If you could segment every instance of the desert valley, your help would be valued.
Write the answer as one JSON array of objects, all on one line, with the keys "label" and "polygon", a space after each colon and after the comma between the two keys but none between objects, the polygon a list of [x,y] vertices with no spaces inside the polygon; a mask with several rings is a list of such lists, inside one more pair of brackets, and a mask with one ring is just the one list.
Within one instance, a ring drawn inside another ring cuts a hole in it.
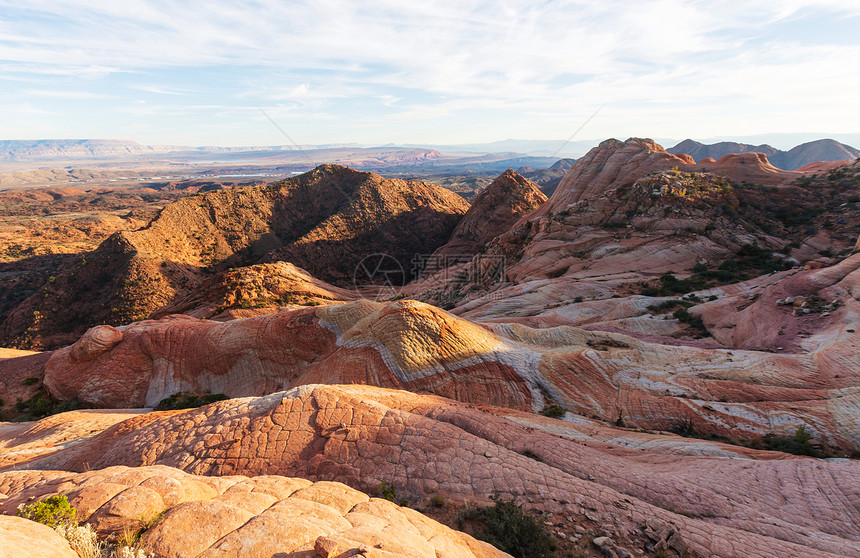
[{"label": "desert valley", "polygon": [[5,142],[0,164],[0,413],[0,556],[242,557],[685,557],[860,556],[860,151],[833,140],[813,141],[782,152],[767,145],[684,141],[668,150],[649,138],[607,139],[578,158],[345,145],[265,151],[179,149],[118,142]]}]

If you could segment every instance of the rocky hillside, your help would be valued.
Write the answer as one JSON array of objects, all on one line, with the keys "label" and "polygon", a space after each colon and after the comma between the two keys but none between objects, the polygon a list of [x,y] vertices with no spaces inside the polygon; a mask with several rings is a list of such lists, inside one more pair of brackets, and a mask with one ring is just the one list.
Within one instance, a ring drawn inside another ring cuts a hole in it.
[{"label": "rocky hillside", "polygon": [[795,170],[814,162],[825,161],[852,161],[860,156],[860,150],[851,147],[831,139],[823,139],[801,144],[787,151],[779,150],[768,145],[753,145],[731,142],[721,142],[713,144],[703,144],[694,140],[688,139],[667,150],[674,155],[687,154],[697,161],[708,158],[717,160],[728,154],[757,153],[763,153],[773,165],[781,169],[790,170]]},{"label": "rocky hillside", "polygon": [[540,206],[547,198],[533,183],[515,171],[508,169],[476,196],[471,206],[453,232],[450,241],[435,252],[433,256],[471,256],[482,250],[489,241],[508,230],[521,218]]},{"label": "rocky hillside", "polygon": [[606,140],[579,159],[567,172],[541,213],[562,211],[575,202],[601,195],[609,189],[626,187],[647,174],[657,171],[680,170],[690,172],[709,172],[726,177],[735,182],[745,181],[768,186],[779,185],[797,178],[801,174],[778,170],[759,154],[731,155],[722,158],[718,161],[706,160],[697,165],[691,156],[685,154],[673,155],[651,139],[631,138],[623,142],[613,139]]},{"label": "rocky hillside", "polygon": [[[535,212],[489,244],[485,253],[456,274],[415,285],[410,294],[455,310],[470,308],[489,292],[497,299],[508,298],[505,307],[511,312],[513,301],[504,289],[532,281],[529,297],[547,304],[560,303],[564,296],[594,299],[639,292],[664,274],[698,275],[696,284],[712,286],[742,280],[816,259],[848,254],[855,246],[860,223],[852,208],[860,197],[857,164],[839,167],[815,178],[773,168],[760,154],[727,155],[718,162],[692,164],[668,153],[649,140],[630,139],[626,142],[606,141],[575,163],[551,198]],[[768,186],[748,181],[753,176],[779,182]]]},{"label": "rocky hillside", "polygon": [[359,262],[369,254],[384,253],[402,262],[405,271],[416,254],[430,254],[445,242],[468,208],[466,200],[446,190],[429,184],[397,180],[333,165],[324,165],[306,174],[263,187],[249,187],[199,194],[168,204],[152,222],[141,230],[113,234],[95,250],[68,264],[36,293],[10,312],[0,327],[0,344],[27,347],[37,346],[50,347],[69,343],[91,324],[104,323],[120,324],[143,318],[195,289],[203,279],[219,270],[262,262],[289,261],[320,278],[351,286]]},{"label": "rocky hillside", "polygon": [[241,316],[245,317],[261,313],[277,312],[279,308],[316,305],[354,300],[359,297],[355,290],[336,287],[310,276],[306,271],[287,262],[278,262],[242,267],[225,271],[204,280],[199,287],[172,303],[157,310],[150,316],[155,319],[172,314],[183,314],[199,318],[224,319]]}]

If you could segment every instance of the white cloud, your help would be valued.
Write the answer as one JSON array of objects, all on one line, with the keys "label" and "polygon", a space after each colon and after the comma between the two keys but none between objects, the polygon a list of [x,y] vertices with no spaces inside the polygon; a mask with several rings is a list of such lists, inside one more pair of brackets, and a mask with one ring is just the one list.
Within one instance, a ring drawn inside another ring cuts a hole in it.
[{"label": "white cloud", "polygon": [[[860,15],[860,3],[852,0],[750,0],[746,2],[661,0],[570,1],[537,3],[523,0],[406,3],[392,0],[370,2],[250,0],[211,2],[205,7],[159,0],[118,3],[104,0],[29,1],[26,8],[6,0],[0,0],[0,9],[11,16],[0,22],[0,82],[30,74],[90,79],[111,79],[129,72],[153,74],[160,85],[133,85],[139,90],[171,96],[204,95],[215,105],[227,106],[230,99],[257,100],[284,115],[311,114],[331,120],[335,105],[363,101],[378,111],[354,116],[358,120],[375,118],[393,123],[451,118],[480,111],[497,120],[496,130],[508,120],[543,118],[543,133],[564,136],[571,123],[581,121],[599,105],[609,106],[590,127],[603,133],[634,121],[669,130],[695,125],[712,134],[728,132],[720,127],[755,127],[755,131],[811,125],[814,118],[828,126],[860,127],[847,110],[860,83],[858,44],[809,44],[768,34],[774,25],[816,15],[819,21]],[[226,93],[190,89],[165,82],[159,73],[217,67],[236,74],[236,90]],[[171,115],[192,110],[167,105],[146,107],[149,114]]]},{"label": "white cloud", "polygon": [[113,98],[112,95],[82,91],[50,90],[25,90],[24,94],[28,96],[45,97],[68,99],[104,99]]}]

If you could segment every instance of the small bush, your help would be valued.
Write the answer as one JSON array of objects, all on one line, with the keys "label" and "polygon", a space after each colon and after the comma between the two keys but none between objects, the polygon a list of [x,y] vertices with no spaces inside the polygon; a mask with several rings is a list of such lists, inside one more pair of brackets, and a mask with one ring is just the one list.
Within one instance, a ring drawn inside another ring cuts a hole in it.
[{"label": "small bush", "polygon": [[389,483],[382,481],[374,488],[373,495],[379,498],[382,498],[392,502],[402,507],[408,506],[409,502],[404,498],[399,497],[395,487]]},{"label": "small bush", "polygon": [[545,526],[527,513],[514,501],[505,501],[493,496],[495,505],[481,508],[461,514],[459,522],[476,521],[482,525],[476,534],[478,538],[517,558],[554,558],[556,546]]},{"label": "small bush", "polygon": [[541,414],[547,417],[554,418],[562,418],[565,414],[565,410],[561,406],[553,404],[548,406],[544,408]]},{"label": "small bush", "polygon": [[226,395],[222,393],[216,394],[196,395],[183,392],[179,392],[161,400],[155,408],[156,411],[189,409],[200,407],[211,403],[228,399]]},{"label": "small bush", "polygon": [[699,317],[689,313],[687,309],[682,307],[677,309],[672,315],[681,322],[688,324],[691,328],[695,330],[698,335],[705,336],[710,335],[704,324],[703,320]]},{"label": "small bush", "polygon": [[818,449],[810,443],[812,438],[811,432],[807,431],[805,425],[801,425],[796,430],[792,437],[785,437],[773,435],[766,435],[763,440],[767,448],[774,451],[779,451],[796,455],[801,455],[814,457],[818,457],[820,453]]},{"label": "small bush", "polygon": [[430,502],[433,507],[440,508],[444,507],[446,504],[446,499],[440,494],[434,494]]},{"label": "small bush", "polygon": [[63,524],[54,527],[54,530],[68,541],[73,550],[77,553],[80,558],[107,558],[109,554],[108,544],[98,541],[97,534],[91,525]]},{"label": "small bush", "polygon": [[47,498],[41,501],[27,506],[21,505],[16,512],[18,516],[46,525],[53,528],[59,525],[68,525],[75,524],[76,510],[69,503],[67,496],[63,495],[55,495]]},{"label": "small bush", "polygon": [[29,377],[25,379],[24,379],[22,383],[22,384],[26,386],[30,386],[38,384],[40,380],[36,377]]}]

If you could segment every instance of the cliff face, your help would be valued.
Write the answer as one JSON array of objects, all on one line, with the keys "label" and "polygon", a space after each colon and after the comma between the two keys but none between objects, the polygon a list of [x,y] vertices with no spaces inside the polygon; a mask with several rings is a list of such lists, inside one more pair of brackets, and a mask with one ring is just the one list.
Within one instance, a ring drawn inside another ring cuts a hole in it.
[{"label": "cliff face", "polygon": [[27,347],[54,347],[69,343],[91,325],[102,323],[120,324],[143,318],[196,288],[204,278],[219,270],[262,262],[286,260],[306,269],[313,275],[352,287],[354,272],[363,257],[378,252],[400,260],[406,271],[415,254],[430,254],[446,241],[468,208],[468,203],[457,195],[438,187],[423,183],[385,179],[377,175],[326,164],[304,175],[262,187],[247,187],[195,195],[168,205],[149,225],[138,231],[115,233],[94,251],[76,259],[35,295],[21,303],[0,326],[0,344]]}]

